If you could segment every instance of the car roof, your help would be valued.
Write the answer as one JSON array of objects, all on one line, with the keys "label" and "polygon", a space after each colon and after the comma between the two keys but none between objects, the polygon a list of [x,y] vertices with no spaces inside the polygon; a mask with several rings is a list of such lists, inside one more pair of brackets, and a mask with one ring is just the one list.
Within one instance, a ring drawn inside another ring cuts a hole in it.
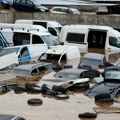
[{"label": "car roof", "polygon": [[18,65],[20,66],[14,67],[11,71],[12,73],[22,75],[22,76],[27,75],[31,75],[32,71],[39,68],[44,67],[48,65],[50,65],[51,67],[52,63],[45,62],[41,62],[37,61],[38,62],[34,62]]},{"label": "car roof", "polygon": [[23,64],[13,68],[16,69],[22,70],[22,69],[26,70],[30,70],[34,69],[38,67],[47,66],[45,65],[50,65],[52,63],[44,62],[33,62],[31,63]]},{"label": "car roof", "polygon": [[72,74],[76,73],[74,74],[80,74],[85,71],[88,71],[84,69],[80,69],[70,68],[72,69],[68,68],[70,69],[64,69],[57,72],[58,74],[61,73],[66,73],[64,74],[70,73],[74,73]]},{"label": "car roof", "polygon": [[120,71],[120,66],[111,66],[113,67],[109,67],[104,70],[115,70]]}]

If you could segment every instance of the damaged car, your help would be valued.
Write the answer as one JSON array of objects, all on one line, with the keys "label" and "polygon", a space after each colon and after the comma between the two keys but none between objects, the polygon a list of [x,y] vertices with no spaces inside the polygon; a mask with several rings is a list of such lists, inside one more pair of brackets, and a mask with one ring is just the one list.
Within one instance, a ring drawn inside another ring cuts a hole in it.
[{"label": "damaged car", "polygon": [[107,61],[104,54],[96,53],[92,53],[88,52],[90,53],[86,53],[82,58],[78,66],[78,68],[80,68],[85,65],[90,66],[95,69],[97,69],[101,67],[106,67],[113,66],[111,63],[107,62]]},{"label": "damaged car", "polygon": [[120,95],[120,67],[118,66],[111,66],[113,67],[109,67],[104,70],[103,77],[103,81],[98,83],[94,85],[84,93],[84,95],[90,97],[94,97],[95,95],[102,94],[106,93],[111,95],[112,98],[115,98]]},{"label": "damaged car", "polygon": [[35,75],[39,75],[39,74],[44,72],[45,71],[52,71],[52,64],[47,62],[41,62],[37,61],[39,62],[32,62],[24,64],[19,65],[15,67],[11,70],[11,73],[21,76],[26,76]]}]

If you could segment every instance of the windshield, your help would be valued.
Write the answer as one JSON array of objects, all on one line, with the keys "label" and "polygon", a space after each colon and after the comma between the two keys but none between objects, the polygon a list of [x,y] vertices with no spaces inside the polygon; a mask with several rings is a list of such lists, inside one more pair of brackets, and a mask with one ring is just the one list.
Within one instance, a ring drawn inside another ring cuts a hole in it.
[{"label": "windshield", "polygon": [[109,70],[105,72],[105,79],[116,79],[120,80],[120,71],[114,70]]},{"label": "windshield", "polygon": [[86,58],[83,58],[80,64],[80,66],[86,65],[91,66],[93,67],[91,68],[95,68],[99,67],[100,64],[101,66],[101,61],[99,60]]},{"label": "windshield", "polygon": [[59,34],[60,34],[61,30],[62,27],[55,27]]},{"label": "windshield", "polygon": [[11,53],[16,52],[17,53],[20,48],[10,48],[6,49],[0,49],[0,56],[6,55]]},{"label": "windshield", "polygon": [[58,37],[51,35],[43,35],[41,36],[45,42],[48,46],[60,45],[60,40],[59,42]]},{"label": "windshield", "polygon": [[29,70],[20,69],[14,68],[11,70],[11,73],[22,76],[26,76],[27,75],[28,76],[30,72]]}]

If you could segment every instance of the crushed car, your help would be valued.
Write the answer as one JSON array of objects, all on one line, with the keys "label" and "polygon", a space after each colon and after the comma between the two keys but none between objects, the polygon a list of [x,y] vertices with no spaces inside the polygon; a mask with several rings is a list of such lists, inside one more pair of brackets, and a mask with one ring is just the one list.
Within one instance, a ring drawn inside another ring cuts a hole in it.
[{"label": "crushed car", "polygon": [[80,64],[79,62],[78,68],[80,68],[85,65],[90,66],[95,69],[97,69],[101,67],[107,67],[112,66],[114,65],[106,61],[105,55],[104,54],[96,53],[89,52],[89,53],[84,54],[84,55],[81,59]]},{"label": "crushed car", "polygon": [[35,75],[39,75],[41,71],[42,74],[42,72],[47,70],[48,71],[52,71],[52,64],[47,62],[42,62],[36,61],[38,62],[32,62],[24,64],[21,64],[15,67],[14,66],[12,70],[11,68],[11,73],[21,76],[26,76]]},{"label": "crushed car", "polygon": [[50,49],[49,49],[41,56],[40,57],[38,60],[40,61],[43,60],[47,60],[45,59],[56,62],[60,64],[62,61],[62,60],[67,61],[71,60],[78,59],[80,60],[81,56],[79,50],[76,46],[71,46],[63,45],[65,46],[59,45],[57,46],[55,46]]},{"label": "crushed car", "polygon": [[120,67],[118,66],[111,66],[113,67],[109,67],[104,70],[103,79],[102,81],[94,85],[84,93],[84,95],[90,97],[94,97],[95,95],[102,94],[106,93],[111,95],[112,98],[116,98],[120,93]]}]

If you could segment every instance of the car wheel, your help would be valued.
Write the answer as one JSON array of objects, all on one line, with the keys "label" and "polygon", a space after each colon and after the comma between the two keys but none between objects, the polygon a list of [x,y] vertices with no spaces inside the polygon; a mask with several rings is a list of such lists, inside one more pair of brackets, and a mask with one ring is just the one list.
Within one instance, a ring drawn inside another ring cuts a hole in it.
[{"label": "car wheel", "polygon": [[93,118],[97,118],[97,114],[96,113],[92,113],[86,112],[87,113],[79,114],[78,117],[81,118],[89,118],[89,119]]},{"label": "car wheel", "polygon": [[63,100],[69,99],[69,96],[64,94],[59,94],[55,96],[56,99]]},{"label": "car wheel", "polygon": [[52,90],[47,90],[46,93],[48,95],[52,95],[53,96],[57,95],[57,92],[56,92]]},{"label": "car wheel", "polygon": [[108,98],[106,99],[102,99],[98,101],[95,101],[95,104],[100,107],[108,107],[112,105],[113,105],[114,101],[112,98]]},{"label": "car wheel", "polygon": [[27,83],[26,85],[25,83],[25,87],[29,92],[33,92],[40,93],[41,91],[41,90],[40,86],[39,86],[35,84],[31,84]]},{"label": "car wheel", "polygon": [[17,85],[13,88],[14,90],[14,91],[16,94],[26,92],[27,90],[24,85]]},{"label": "car wheel", "polygon": [[46,93],[48,91],[46,90],[51,90],[51,87],[46,84],[43,84],[41,87],[41,92]]},{"label": "car wheel", "polygon": [[56,92],[60,92],[65,93],[66,91],[66,89],[61,86],[53,85],[52,88],[52,90]]},{"label": "car wheel", "polygon": [[110,94],[106,93],[103,93],[95,95],[94,99],[95,97],[95,101],[98,101],[104,99],[111,98]]},{"label": "car wheel", "polygon": [[106,93],[102,94],[99,94],[95,96],[95,104],[100,107],[107,107],[111,106],[114,102],[115,101],[111,98],[110,94]]},{"label": "car wheel", "polygon": [[28,102],[29,105],[41,105],[43,103],[42,99],[34,98],[33,99],[29,99]]}]

